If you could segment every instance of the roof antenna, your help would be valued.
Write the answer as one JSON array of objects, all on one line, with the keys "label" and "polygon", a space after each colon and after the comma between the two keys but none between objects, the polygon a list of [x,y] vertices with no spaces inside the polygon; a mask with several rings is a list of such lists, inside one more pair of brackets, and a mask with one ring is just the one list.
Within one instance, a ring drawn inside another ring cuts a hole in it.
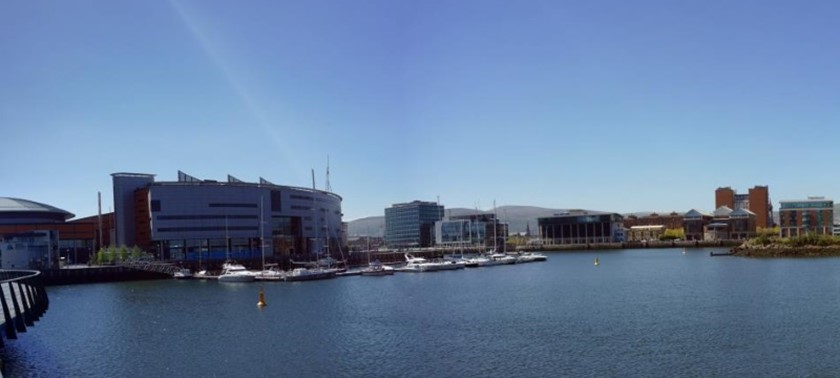
[{"label": "roof antenna", "polygon": [[332,192],[332,190],[329,178],[330,173],[329,166],[329,154],[327,157],[326,182],[325,185],[326,185],[325,190],[327,192]]}]

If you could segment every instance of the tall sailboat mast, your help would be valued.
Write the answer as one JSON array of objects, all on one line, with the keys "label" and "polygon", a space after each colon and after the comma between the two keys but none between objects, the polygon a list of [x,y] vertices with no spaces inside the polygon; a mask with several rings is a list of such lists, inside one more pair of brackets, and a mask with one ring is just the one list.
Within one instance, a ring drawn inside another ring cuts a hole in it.
[{"label": "tall sailboat mast", "polygon": [[494,253],[498,252],[497,251],[497,222],[496,204],[495,199],[493,203],[494,217],[493,221],[494,239]]},{"label": "tall sailboat mast", "polygon": [[259,227],[261,247],[262,263],[262,271],[265,271],[265,249],[264,226],[264,197],[265,196],[261,195],[260,200],[260,227]]}]

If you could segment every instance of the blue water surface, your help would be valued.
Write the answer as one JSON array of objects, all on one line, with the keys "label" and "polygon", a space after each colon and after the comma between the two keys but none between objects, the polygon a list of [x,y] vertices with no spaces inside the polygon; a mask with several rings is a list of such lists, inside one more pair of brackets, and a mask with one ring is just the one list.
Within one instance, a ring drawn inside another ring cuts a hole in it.
[{"label": "blue water surface", "polygon": [[[549,254],[548,262],[440,272],[374,277],[349,277],[317,282],[228,284],[206,281],[158,281],[49,287],[50,309],[37,324],[17,340],[6,340],[4,376],[83,377],[165,377],[282,376],[307,377],[363,376],[392,377],[676,376],[827,376],[840,371],[840,258],[766,259],[709,256],[709,249],[660,249],[654,250],[586,251]],[[263,286],[268,306],[260,310],[256,305],[259,288]]]}]

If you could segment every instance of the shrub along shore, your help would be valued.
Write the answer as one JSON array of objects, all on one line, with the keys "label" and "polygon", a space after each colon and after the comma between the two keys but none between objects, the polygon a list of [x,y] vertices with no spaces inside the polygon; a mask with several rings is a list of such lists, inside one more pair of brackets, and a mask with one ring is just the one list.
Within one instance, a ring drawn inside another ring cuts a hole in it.
[{"label": "shrub along shore", "polygon": [[775,236],[771,236],[764,234],[745,242],[740,246],[733,248],[732,253],[737,256],[760,257],[825,257],[840,256],[840,237],[825,235],[811,235],[788,238],[782,238]]}]

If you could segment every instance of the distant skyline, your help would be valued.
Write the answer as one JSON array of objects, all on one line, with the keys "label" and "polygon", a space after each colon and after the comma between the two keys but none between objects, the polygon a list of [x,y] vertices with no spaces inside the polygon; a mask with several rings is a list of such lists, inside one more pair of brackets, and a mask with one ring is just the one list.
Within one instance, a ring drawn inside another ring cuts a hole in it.
[{"label": "distant skyline", "polygon": [[840,197],[838,172],[840,133],[840,51],[840,2],[710,1],[684,4],[665,1],[355,1],[140,1],[35,2],[14,0],[0,3],[0,162],[0,196],[23,198],[56,206],[82,217],[96,214],[96,192],[103,192],[103,212],[112,208],[111,172],[155,173],[159,181],[176,181],[178,169],[202,179],[226,180],[227,173],[250,183],[262,177],[276,184],[311,187],[310,169],[315,169],[317,186],[323,190],[328,155],[332,190],[343,197],[344,220],[383,215],[389,205],[416,200],[437,201],[448,207],[491,209],[493,204],[586,209],[618,212],[714,210],[714,189],[728,185],[741,194],[756,185],[769,185],[772,203],[811,196]]}]

